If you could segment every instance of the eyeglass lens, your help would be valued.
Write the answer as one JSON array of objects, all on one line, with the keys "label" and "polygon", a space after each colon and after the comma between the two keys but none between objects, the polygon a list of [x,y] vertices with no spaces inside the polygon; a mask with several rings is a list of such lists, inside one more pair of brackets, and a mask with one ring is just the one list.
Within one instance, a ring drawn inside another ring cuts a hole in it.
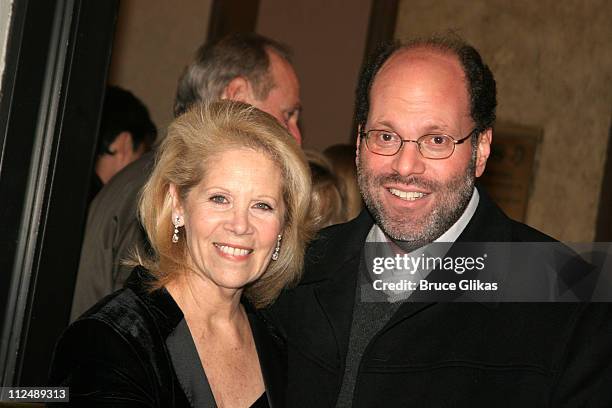
[{"label": "eyeglass lens", "polygon": [[445,158],[451,155],[454,149],[454,139],[449,136],[442,134],[431,134],[422,136],[415,141],[411,140],[403,141],[400,136],[392,132],[376,130],[371,130],[366,133],[366,143],[369,150],[376,154],[392,156],[400,150],[403,143],[410,142],[417,143],[420,153],[426,158]]}]

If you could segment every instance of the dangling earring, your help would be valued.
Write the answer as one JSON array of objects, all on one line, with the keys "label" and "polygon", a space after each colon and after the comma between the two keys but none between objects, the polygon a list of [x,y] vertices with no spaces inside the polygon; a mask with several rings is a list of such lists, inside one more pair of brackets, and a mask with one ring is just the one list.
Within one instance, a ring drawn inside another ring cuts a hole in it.
[{"label": "dangling earring", "polygon": [[173,243],[177,243],[179,241],[179,237],[178,235],[179,231],[178,229],[180,222],[180,217],[178,216],[176,216],[174,222],[174,231],[172,237],[172,241]]},{"label": "dangling earring", "polygon": [[282,234],[279,234],[277,240],[277,244],[275,249],[272,255],[272,260],[276,261],[279,257],[280,246],[282,237]]}]

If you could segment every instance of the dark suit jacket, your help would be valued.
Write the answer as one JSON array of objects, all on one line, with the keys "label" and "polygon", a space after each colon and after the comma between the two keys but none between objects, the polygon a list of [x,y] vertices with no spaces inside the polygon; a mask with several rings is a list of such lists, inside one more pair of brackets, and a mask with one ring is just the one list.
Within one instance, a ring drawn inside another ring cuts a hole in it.
[{"label": "dark suit jacket", "polygon": [[[212,397],[191,337],[180,330],[184,324],[183,314],[168,292],[164,288],[149,294],[145,284],[151,277],[145,270],[137,267],[130,277],[124,289],[107,297],[69,327],[59,340],[54,355],[50,377],[50,385],[70,387],[70,406],[97,407],[189,407],[212,406],[201,402]],[[269,332],[267,326],[254,309],[245,303],[258,354],[266,389],[267,398],[271,407],[284,407],[286,376],[285,356]]]},{"label": "dark suit jacket", "polygon": [[129,257],[134,247],[145,242],[145,236],[137,217],[138,196],[149,176],[154,163],[155,152],[148,152],[138,160],[125,167],[102,188],[90,205],[83,241],[71,313],[71,321],[73,321],[104,297],[122,288],[131,271],[131,267],[122,264],[121,262]]},{"label": "dark suit jacket", "polygon": [[[592,407],[612,407],[612,308],[607,304],[565,303],[514,304],[502,303],[417,303],[405,302],[382,330],[371,340],[362,357],[356,382],[353,407],[547,407],[551,406]],[[334,407],[338,396],[344,371],[355,297],[358,266],[365,238],[373,224],[371,216],[365,211],[351,222],[326,229],[308,251],[304,278],[298,287],[283,294],[272,311],[288,341],[288,407]],[[512,221],[482,192],[476,212],[458,241],[483,242],[549,241],[550,238],[525,225]]]}]

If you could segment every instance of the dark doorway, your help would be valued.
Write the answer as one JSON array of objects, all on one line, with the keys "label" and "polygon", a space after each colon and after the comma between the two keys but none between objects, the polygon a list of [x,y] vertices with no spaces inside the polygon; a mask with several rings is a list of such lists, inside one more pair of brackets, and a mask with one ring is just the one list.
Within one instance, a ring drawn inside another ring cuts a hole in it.
[{"label": "dark doorway", "polygon": [[602,179],[598,216],[597,220],[595,241],[604,242],[612,242],[612,123],[609,132],[607,151],[604,167],[604,173]]},{"label": "dark doorway", "polygon": [[118,0],[102,1],[62,0],[53,1],[13,1],[12,20],[8,41],[5,72],[2,85],[3,95],[0,105],[0,271],[0,313],[2,317],[0,353],[0,374],[3,386],[39,386],[45,384],[52,352],[56,339],[67,324],[85,217],[86,197],[92,163],[117,11]]}]

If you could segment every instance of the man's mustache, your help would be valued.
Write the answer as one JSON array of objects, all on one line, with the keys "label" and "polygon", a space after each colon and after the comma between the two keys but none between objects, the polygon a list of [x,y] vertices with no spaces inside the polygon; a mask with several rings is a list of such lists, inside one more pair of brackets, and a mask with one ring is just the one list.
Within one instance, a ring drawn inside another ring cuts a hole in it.
[{"label": "man's mustache", "polygon": [[416,176],[412,175],[410,176],[404,177],[398,174],[382,174],[374,177],[374,181],[378,184],[392,183],[397,184],[403,184],[407,186],[416,187],[431,191],[434,191],[440,188],[441,183],[421,176]]}]

